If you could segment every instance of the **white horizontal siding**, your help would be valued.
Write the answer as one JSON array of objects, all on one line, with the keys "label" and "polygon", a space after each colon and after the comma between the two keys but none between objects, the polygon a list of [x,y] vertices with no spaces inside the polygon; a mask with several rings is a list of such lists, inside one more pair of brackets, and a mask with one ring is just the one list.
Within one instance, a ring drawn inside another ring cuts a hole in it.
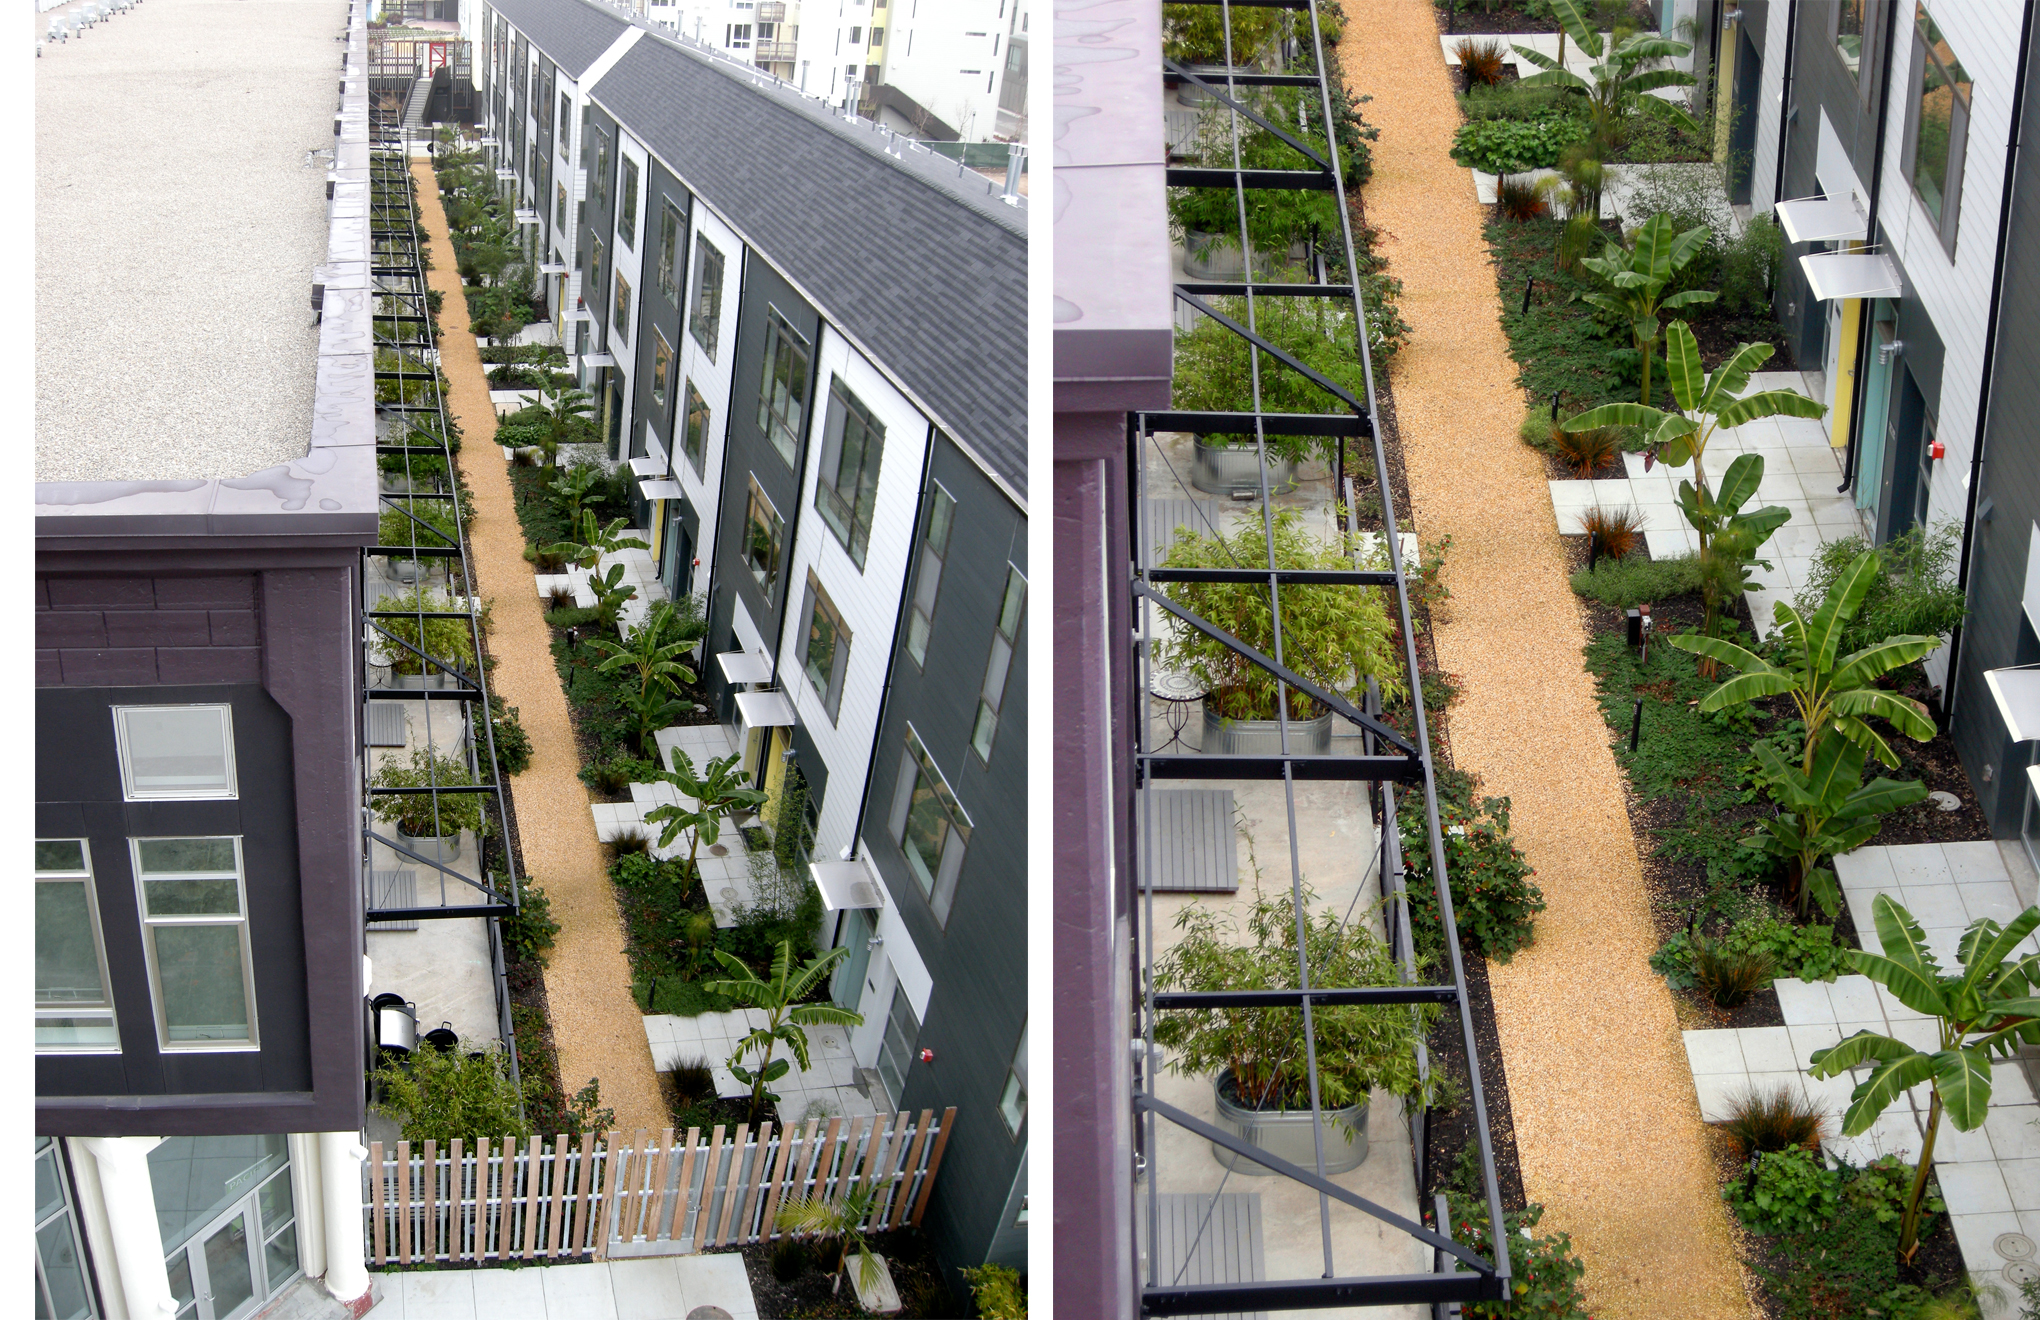
[{"label": "white horizontal siding", "polygon": [[[642,313],[643,217],[649,172],[647,150],[619,126],[617,134],[618,159],[613,200],[616,211],[605,246],[611,257],[603,277],[611,286],[604,291],[604,301],[609,304],[606,340],[623,383],[623,408],[626,419],[635,412],[634,389],[638,355],[636,336],[645,332]],[[636,242],[627,246],[622,240],[623,160],[635,162],[639,177],[637,208]],[[626,319],[627,332],[616,331],[614,315],[615,275],[620,272],[631,287],[632,306]]]},{"label": "white horizontal siding", "polygon": [[[928,434],[928,421],[839,335],[825,325],[816,356],[808,464],[802,475],[799,533],[788,562],[789,599],[780,665],[784,687],[828,768],[829,778],[817,828],[816,855],[834,857],[852,838],[884,695],[885,678],[906,575]],[[831,381],[839,378],[885,427],[877,496],[865,562],[861,572],[814,506]],[[804,671],[806,578],[812,570],[840,614],[853,639],[836,718],[832,721]],[[894,762],[881,756],[882,774]]]},{"label": "white horizontal siding", "polygon": [[[733,366],[736,355],[737,322],[746,267],[743,245],[725,223],[696,197],[692,203],[685,263],[678,277],[682,287],[682,315],[674,348],[679,359],[679,398],[674,401],[674,466],[677,478],[702,520],[696,543],[704,562],[713,563],[710,551],[716,547]],[[724,255],[724,284],[716,361],[710,361],[688,329],[687,314],[694,292],[695,246],[706,240]],[[691,380],[708,406],[711,419],[704,442],[703,475],[697,476],[684,453],[685,383]]]},{"label": "white horizontal siding", "polygon": [[1763,38],[1764,49],[1757,102],[1757,120],[1751,179],[1751,204],[1754,214],[1771,210],[1779,199],[1775,195],[1780,120],[1785,111],[1784,100],[1785,54],[1789,40],[1790,4],[1772,4],[1767,7],[1767,20]]}]

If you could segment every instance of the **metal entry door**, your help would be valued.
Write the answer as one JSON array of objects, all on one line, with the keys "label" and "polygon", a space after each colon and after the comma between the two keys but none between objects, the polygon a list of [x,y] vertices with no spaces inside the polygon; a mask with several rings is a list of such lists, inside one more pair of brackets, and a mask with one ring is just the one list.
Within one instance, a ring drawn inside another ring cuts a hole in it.
[{"label": "metal entry door", "polygon": [[178,1307],[174,1320],[242,1320],[268,1301],[299,1272],[290,1165],[285,1165],[170,1254],[166,1262],[172,1293]]}]

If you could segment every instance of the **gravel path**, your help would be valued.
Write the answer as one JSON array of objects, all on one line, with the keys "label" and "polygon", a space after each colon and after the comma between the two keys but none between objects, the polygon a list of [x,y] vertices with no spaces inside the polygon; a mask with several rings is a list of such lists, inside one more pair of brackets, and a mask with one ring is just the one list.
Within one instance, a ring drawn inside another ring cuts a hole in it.
[{"label": "gravel path", "polygon": [[1363,113],[1381,129],[1365,204],[1393,273],[1404,282],[1401,310],[1416,332],[1390,371],[1418,531],[1426,540],[1453,537],[1444,578],[1453,593],[1436,629],[1441,666],[1464,680],[1451,726],[1457,764],[1482,776],[1486,792],[1513,797],[1513,828],[1549,901],[1531,949],[1490,972],[1527,1197],[1548,1207],[1542,1228],[1569,1231],[1589,1269],[1584,1282],[1598,1317],[1743,1317],[1751,1314],[1668,990],[1646,964],[1656,942],[1620,776],[1580,653],[1587,637],[1564,571],[1561,544],[1539,456],[1515,440],[1525,398],[1515,383],[1471,177],[1448,156],[1459,120],[1429,0],[1348,0],[1340,55],[1353,91],[1375,96]]},{"label": "gravel path", "polygon": [[616,1129],[658,1131],[670,1122],[657,1082],[641,1014],[632,997],[624,936],[578,764],[569,711],[549,650],[549,638],[515,513],[508,471],[494,442],[495,416],[476,342],[466,331],[467,314],[434,174],[427,162],[413,162],[422,221],[432,241],[431,288],[443,290],[441,361],[450,385],[448,406],[465,439],[459,462],[477,506],[469,546],[477,574],[493,600],[492,690],[505,705],[517,707],[533,747],[530,767],[514,781],[524,864],[544,888],[561,930],[544,977],[562,1083],[569,1095],[591,1077],[599,1078],[602,1102],[616,1110]]}]

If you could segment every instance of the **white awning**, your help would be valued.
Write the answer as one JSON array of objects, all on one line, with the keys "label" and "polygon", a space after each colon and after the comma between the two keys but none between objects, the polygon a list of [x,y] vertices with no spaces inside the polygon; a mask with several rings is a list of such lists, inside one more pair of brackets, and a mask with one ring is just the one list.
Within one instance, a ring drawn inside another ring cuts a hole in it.
[{"label": "white awning", "polygon": [[727,682],[736,683],[764,682],[771,678],[772,668],[769,658],[742,651],[717,654],[715,658]]},{"label": "white awning", "polygon": [[[585,365],[595,367],[611,367],[615,365],[615,358],[607,352],[596,352],[582,355],[580,361]],[[593,321],[597,319],[592,313],[584,312],[580,314],[586,319]]]},{"label": "white awning", "polygon": [[824,902],[825,910],[870,909],[884,907],[884,893],[862,861],[823,861],[810,863],[810,869]]},{"label": "white awning", "polygon": [[663,475],[665,464],[659,457],[649,455],[629,458],[629,465],[633,474],[640,478],[656,478]]},{"label": "white awning", "polygon": [[1776,215],[1787,241],[1793,243],[1820,241],[1864,241],[1867,237],[1867,219],[1849,199],[1826,199],[1811,198],[1777,203]]},{"label": "white awning", "polygon": [[784,693],[779,691],[746,691],[736,693],[735,697],[743,723],[750,728],[787,727],[797,724],[796,715]]},{"label": "white awning", "polygon": [[683,498],[684,493],[679,483],[668,479],[648,480],[641,483],[641,493],[646,500],[676,501]]},{"label": "white awning", "polygon": [[1852,253],[1811,254],[1801,257],[1800,262],[1809,282],[1815,300],[1875,298],[1899,298],[1903,292],[1903,283],[1895,263],[1884,253]]},{"label": "white awning", "polygon": [[2020,742],[2040,740],[2040,668],[2003,668],[1985,671],[1984,677],[2013,741]]}]

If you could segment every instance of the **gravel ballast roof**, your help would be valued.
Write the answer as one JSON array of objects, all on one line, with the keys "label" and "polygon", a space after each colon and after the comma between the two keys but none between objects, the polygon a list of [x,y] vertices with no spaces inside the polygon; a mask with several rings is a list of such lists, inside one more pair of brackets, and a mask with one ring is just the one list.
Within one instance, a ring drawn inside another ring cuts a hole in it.
[{"label": "gravel ballast roof", "polygon": [[346,0],[284,0],[257,8],[211,0],[151,0],[46,51],[36,63],[36,480],[45,481],[162,480],[239,476],[303,456],[309,447],[318,331],[310,303],[313,270],[327,252],[326,172],[331,162],[347,12]]}]

